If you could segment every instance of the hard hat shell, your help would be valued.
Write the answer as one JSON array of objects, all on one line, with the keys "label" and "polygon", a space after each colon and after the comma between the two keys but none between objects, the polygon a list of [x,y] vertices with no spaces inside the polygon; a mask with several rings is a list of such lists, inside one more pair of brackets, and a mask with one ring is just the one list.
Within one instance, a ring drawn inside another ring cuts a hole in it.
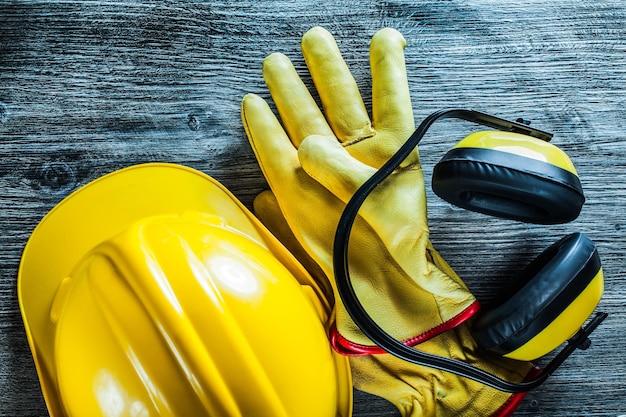
[{"label": "hard hat shell", "polygon": [[89,416],[119,417],[178,416],[350,416],[353,399],[348,360],[331,350],[324,330],[331,310],[328,297],[305,270],[232,194],[210,177],[192,169],[172,164],[145,164],[114,172],[81,188],[57,205],[37,226],[24,250],[18,276],[18,294],[22,316],[48,408],[52,417]]}]

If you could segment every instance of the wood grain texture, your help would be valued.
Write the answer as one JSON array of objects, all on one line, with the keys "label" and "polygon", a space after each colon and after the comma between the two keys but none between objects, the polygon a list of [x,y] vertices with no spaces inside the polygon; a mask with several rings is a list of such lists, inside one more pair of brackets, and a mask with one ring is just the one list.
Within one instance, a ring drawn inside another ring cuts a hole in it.
[{"label": "wood grain texture", "polygon": [[[432,241],[481,300],[488,300],[514,278],[515,272],[541,250],[563,234],[581,229],[598,244],[606,277],[606,292],[601,306],[611,317],[594,333],[592,350],[577,353],[543,386],[529,395],[515,416],[626,416],[626,294],[624,257],[626,228],[626,8],[621,0],[601,1],[530,0],[525,2],[459,1],[428,1],[308,0],[267,2],[244,0],[203,2],[11,1],[0,2],[0,329],[0,416],[47,416],[19,314],[15,287],[20,255],[31,231],[46,212],[71,191],[110,171],[140,162],[165,161],[188,165],[216,177],[249,207],[255,195],[267,187],[243,132],[239,112],[241,97],[251,91],[269,99],[261,74],[261,61],[271,52],[280,51],[290,56],[305,81],[311,85],[299,49],[300,36],[313,25],[322,25],[334,34],[369,106],[368,39],[385,25],[399,29],[407,39],[406,58],[416,121],[443,107],[468,107],[512,119],[523,117],[538,127],[556,133],[553,142],[567,151],[577,166],[588,200],[579,219],[567,225],[544,227],[515,224],[456,209],[428,194]],[[420,149],[427,174],[440,156],[471,127],[457,121],[435,125]],[[354,416],[398,416],[391,404],[357,391]]]}]

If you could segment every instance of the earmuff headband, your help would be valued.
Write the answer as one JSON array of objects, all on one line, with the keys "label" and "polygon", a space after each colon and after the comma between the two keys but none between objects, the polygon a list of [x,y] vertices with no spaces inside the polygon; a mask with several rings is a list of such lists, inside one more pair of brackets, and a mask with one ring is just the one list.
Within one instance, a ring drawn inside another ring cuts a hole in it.
[{"label": "earmuff headband", "polygon": [[476,123],[500,130],[505,130],[524,134],[548,141],[552,138],[552,134],[535,129],[521,123],[513,122],[471,110],[454,109],[439,111],[431,114],[422,122],[411,136],[389,160],[370,178],[360,187],[347,204],[339,221],[334,241],[333,258],[333,265],[338,292],[347,311],[354,322],[370,340],[392,355],[409,362],[449,372],[484,384],[499,390],[513,393],[526,392],[541,385],[562,363],[575,349],[588,347],[588,335],[607,317],[607,313],[599,313],[573,338],[567,344],[542,371],[538,377],[530,381],[517,384],[502,379],[464,362],[426,353],[406,346],[383,330],[371,317],[360,302],[352,285],[349,272],[348,251],[350,233],[360,208],[373,189],[394,171],[419,143],[432,124],[439,119],[448,118],[456,118]]}]

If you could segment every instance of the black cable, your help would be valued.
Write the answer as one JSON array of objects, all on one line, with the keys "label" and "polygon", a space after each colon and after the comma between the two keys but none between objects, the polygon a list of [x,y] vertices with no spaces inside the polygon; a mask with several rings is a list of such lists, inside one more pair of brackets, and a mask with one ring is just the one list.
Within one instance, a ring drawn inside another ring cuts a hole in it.
[{"label": "black cable", "polygon": [[436,120],[444,118],[458,118],[498,129],[521,133],[549,141],[553,135],[517,122],[511,122],[471,110],[453,109],[439,111],[430,115],[422,122],[411,136],[389,160],[370,178],[358,189],[347,204],[339,221],[334,241],[333,262],[336,283],[340,297],[347,311],[354,322],[370,340],[387,352],[399,358],[415,364],[431,367],[471,379],[502,391],[514,393],[525,392],[537,387],[545,381],[575,349],[582,346],[588,341],[587,337],[606,317],[606,313],[598,313],[588,326],[581,330],[568,344],[542,371],[538,377],[530,381],[519,383],[512,383],[464,362],[423,352],[405,345],[384,331],[369,315],[360,302],[350,280],[348,260],[348,249],[351,230],[360,208],[371,192],[386,178],[394,172],[419,143],[429,128]]}]

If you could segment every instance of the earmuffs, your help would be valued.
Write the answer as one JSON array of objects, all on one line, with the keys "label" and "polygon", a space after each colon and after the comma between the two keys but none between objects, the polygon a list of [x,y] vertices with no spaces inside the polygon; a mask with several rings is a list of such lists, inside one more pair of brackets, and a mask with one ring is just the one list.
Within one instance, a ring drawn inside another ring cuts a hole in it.
[{"label": "earmuffs", "polygon": [[591,240],[582,233],[574,233],[561,239],[543,252],[520,273],[513,288],[498,296],[492,304],[485,307],[478,314],[473,324],[473,335],[480,346],[490,351],[510,358],[531,361],[545,355],[573,336],[582,326],[598,304],[603,292],[603,275],[597,250]]},{"label": "earmuffs", "polygon": [[[529,223],[552,224],[569,222],[578,216],[585,200],[579,177],[569,157],[561,150],[548,142],[523,134],[500,131],[486,131],[470,134],[447,153],[433,169],[432,186],[434,193],[450,203],[463,208],[490,215]],[[481,346],[488,350],[514,359],[533,360],[546,354],[574,335],[596,307],[602,294],[603,284],[602,270],[597,250],[592,241],[582,233],[576,233],[561,239],[536,258],[518,277],[514,288],[496,297],[495,301],[480,312],[473,326],[474,337]]]},{"label": "earmuffs", "polygon": [[472,326],[472,333],[478,344],[485,350],[514,359],[530,361],[542,357],[568,340],[567,346],[543,369],[542,374],[534,380],[518,384],[510,383],[462,362],[427,354],[408,347],[394,339],[376,324],[362,307],[350,282],[347,255],[349,234],[358,210],[372,190],[398,167],[416,146],[434,121],[443,118],[458,118],[498,129],[471,134],[456,145],[435,165],[432,178],[432,188],[435,194],[452,204],[473,211],[502,218],[537,224],[557,224],[569,222],[578,216],[585,200],[579,177],[569,157],[561,150],[548,142],[553,135],[530,127],[522,121],[513,122],[470,110],[455,109],[439,111],[428,116],[392,158],[358,190],[348,203],[338,225],[334,248],[334,270],[339,294],[351,318],[371,340],[389,353],[411,362],[444,370],[478,381],[504,391],[521,392],[537,387],[577,348],[586,348],[589,343],[588,336],[606,317],[606,313],[598,313],[587,326],[582,327],[600,301],[604,288],[601,263],[596,246],[588,237],[579,232],[563,237],[544,251],[521,272],[512,288],[497,296],[494,301],[479,312]]}]

